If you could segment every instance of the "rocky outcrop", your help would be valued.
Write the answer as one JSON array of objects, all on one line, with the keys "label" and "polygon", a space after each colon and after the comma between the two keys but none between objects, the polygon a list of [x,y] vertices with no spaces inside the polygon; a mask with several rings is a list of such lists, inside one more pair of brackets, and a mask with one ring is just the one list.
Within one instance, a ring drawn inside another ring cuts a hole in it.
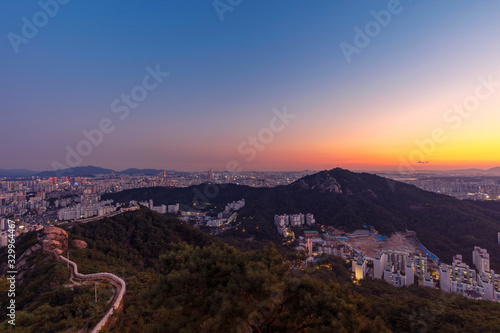
[{"label": "rocky outcrop", "polygon": [[[32,246],[26,250],[20,255],[16,261],[15,271],[17,272],[16,277],[16,283],[21,284],[23,280],[26,273],[33,269],[33,266],[30,264],[28,264],[28,259],[37,254],[41,252],[42,246],[38,243]],[[8,268],[7,262],[0,264],[0,276],[5,276],[6,272],[11,269]]]},{"label": "rocky outcrop", "polygon": [[[68,234],[63,229],[55,227],[44,227],[37,232],[37,240],[32,242],[33,245],[29,246],[23,253],[16,253],[16,269],[17,273],[16,278],[19,284],[21,284],[26,273],[34,269],[35,269],[36,263],[32,263],[29,259],[40,254],[44,260],[51,259],[57,259],[59,255],[68,250]],[[7,262],[0,263],[0,276],[4,276],[8,269]]]},{"label": "rocky outcrop", "polygon": [[55,227],[46,227],[39,231],[38,237],[42,244],[44,252],[52,252],[58,255],[62,253],[67,251],[68,247],[68,234],[63,229]]},{"label": "rocky outcrop", "polygon": [[322,173],[314,176],[306,180],[302,179],[296,182],[295,185],[303,189],[317,190],[322,193],[334,193],[339,194],[343,193],[341,185],[337,181],[336,179],[327,173]]},{"label": "rocky outcrop", "polygon": [[71,243],[72,247],[79,249],[82,249],[87,248],[88,244],[85,241],[81,240],[73,240]]},{"label": "rocky outcrop", "polygon": [[16,265],[18,270],[22,270],[21,268],[25,266],[27,262],[27,259],[33,254],[39,252],[42,248],[42,246],[40,244],[36,244],[34,245],[22,253],[22,254],[17,261]]}]

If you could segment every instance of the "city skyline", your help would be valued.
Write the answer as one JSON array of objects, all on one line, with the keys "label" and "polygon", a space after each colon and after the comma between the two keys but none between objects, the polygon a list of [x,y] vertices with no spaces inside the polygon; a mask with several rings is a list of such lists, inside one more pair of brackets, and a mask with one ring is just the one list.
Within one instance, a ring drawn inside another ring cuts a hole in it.
[{"label": "city skyline", "polygon": [[[495,15],[500,4],[490,1],[478,4],[459,2],[377,1],[360,3],[325,3],[315,6],[302,2],[279,1],[272,4],[261,1],[243,2],[222,13],[211,1],[195,6],[186,3],[151,1],[146,4],[123,3],[119,6],[94,1],[82,2],[60,2],[57,9],[41,7],[37,2],[0,5],[1,11],[10,13],[1,25],[4,35],[0,60],[4,66],[1,95],[3,102],[3,143],[0,147],[2,169],[52,170],[55,162],[67,166],[68,146],[75,151],[83,140],[90,142],[89,154],[81,157],[78,166],[91,165],[120,170],[132,167],[193,171],[228,170],[234,160],[243,171],[322,170],[338,167],[355,170],[434,170],[496,167],[500,165],[498,151],[500,114],[496,111],[500,98],[499,46],[494,42],[500,24]],[[47,13],[47,22],[25,36],[40,11]],[[278,112],[294,115],[282,122],[272,123]],[[86,134],[100,129],[102,136],[93,135],[94,143]],[[133,102],[123,95],[137,96]]]}]

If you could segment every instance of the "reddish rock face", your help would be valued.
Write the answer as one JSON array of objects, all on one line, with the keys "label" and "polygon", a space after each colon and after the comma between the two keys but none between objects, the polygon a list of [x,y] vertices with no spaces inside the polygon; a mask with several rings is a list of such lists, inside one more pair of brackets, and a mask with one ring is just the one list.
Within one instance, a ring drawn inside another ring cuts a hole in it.
[{"label": "reddish rock face", "polygon": [[303,179],[297,181],[295,186],[298,186],[304,189],[316,189],[323,193],[334,193],[339,194],[343,193],[341,185],[338,183],[336,179],[329,174],[321,175],[318,174],[308,180],[307,182]]},{"label": "reddish rock face", "polygon": [[73,240],[72,242],[72,246],[79,249],[87,248],[88,244],[85,241],[81,240]]},{"label": "reddish rock face", "polygon": [[55,227],[46,227],[40,231],[39,235],[39,239],[43,245],[43,251],[48,252],[54,252],[60,254],[68,250],[68,234],[63,229]]},{"label": "reddish rock face", "polygon": [[50,227],[46,227],[43,229],[43,233],[47,235],[55,235],[59,236],[63,235],[66,239],[68,236],[68,235],[66,231],[60,228],[51,226]]}]

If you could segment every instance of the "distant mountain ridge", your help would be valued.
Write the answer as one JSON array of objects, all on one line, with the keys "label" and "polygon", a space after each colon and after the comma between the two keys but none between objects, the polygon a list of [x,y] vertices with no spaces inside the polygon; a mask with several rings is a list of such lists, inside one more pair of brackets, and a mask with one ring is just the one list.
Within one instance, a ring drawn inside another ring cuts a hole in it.
[{"label": "distant mountain ridge", "polygon": [[[40,172],[26,169],[0,169],[0,177],[10,177],[14,178],[29,177],[33,176],[38,177],[55,177],[59,176],[74,177],[83,177],[92,176],[100,174],[117,174],[140,175],[140,174],[147,175],[156,175],[165,171],[170,172],[179,172],[174,170],[158,169],[143,169],[131,168],[121,171],[117,171],[110,169],[93,166],[81,166],[79,167],[69,168],[57,171],[44,171]],[[481,169],[477,168],[449,170],[440,172],[471,173],[475,173],[479,175],[492,175],[490,176],[500,175],[500,167],[495,167],[488,169]],[[303,172],[310,172],[310,170],[303,170]]]},{"label": "distant mountain ridge", "polygon": [[121,171],[117,171],[110,169],[93,166],[83,166],[79,167],[70,168],[57,171],[44,171],[40,172],[23,169],[0,169],[0,177],[11,177],[13,178],[30,177],[34,176],[43,178],[52,177],[91,177],[97,175],[121,174],[136,175],[156,175],[166,171],[172,171],[170,170],[146,169],[131,168]]},{"label": "distant mountain ridge", "polygon": [[32,176],[37,174],[37,172],[35,171],[24,169],[0,169],[0,177],[27,177]]},{"label": "distant mountain ridge", "polygon": [[495,167],[493,168],[487,169],[486,172],[489,173],[493,174],[500,175],[500,167]]},{"label": "distant mountain ridge", "polygon": [[137,174],[150,175],[156,175],[167,170],[149,169],[144,169],[131,168],[127,169],[116,173],[120,174],[137,175]]},{"label": "distant mountain ridge", "polygon": [[500,167],[492,167],[494,168],[484,169],[474,168],[466,169],[462,169],[450,170],[449,172],[459,173],[468,174],[472,173],[475,174],[488,176],[489,175],[493,176],[500,175]]},{"label": "distant mountain ridge", "polygon": [[80,167],[76,167],[57,171],[46,171],[38,173],[37,176],[42,177],[86,177],[93,176],[99,174],[104,174],[104,175],[116,173],[114,170],[108,169],[92,166],[84,166]]}]

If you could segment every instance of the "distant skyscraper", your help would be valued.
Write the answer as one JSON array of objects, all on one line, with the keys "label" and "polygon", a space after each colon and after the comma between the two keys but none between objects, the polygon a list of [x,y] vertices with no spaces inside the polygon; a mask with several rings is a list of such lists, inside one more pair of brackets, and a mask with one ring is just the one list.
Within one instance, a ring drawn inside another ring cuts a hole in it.
[{"label": "distant skyscraper", "polygon": [[214,178],[214,174],[212,169],[210,168],[207,174],[207,178],[206,180],[210,182],[211,180],[212,182]]}]

